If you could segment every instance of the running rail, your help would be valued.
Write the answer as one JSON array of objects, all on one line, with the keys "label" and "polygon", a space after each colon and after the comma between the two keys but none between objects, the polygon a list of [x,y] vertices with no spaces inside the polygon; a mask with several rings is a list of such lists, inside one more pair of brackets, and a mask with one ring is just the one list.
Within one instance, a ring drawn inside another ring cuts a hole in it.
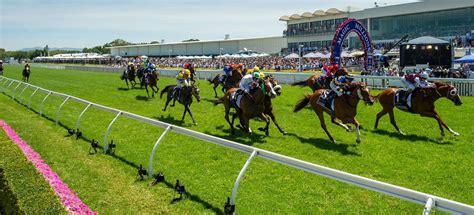
[{"label": "running rail", "polygon": [[[434,208],[455,214],[474,214],[474,206],[469,205],[425,193],[378,181],[322,166],[264,150],[198,132],[131,113],[108,107],[79,98],[65,94],[52,91],[36,86],[16,80],[0,76],[0,87],[9,82],[9,84],[6,88],[2,87],[1,90],[6,96],[13,97],[5,92],[15,81],[18,85],[23,84],[35,90],[34,93],[39,90],[44,92],[50,95],[62,97],[69,100],[84,104],[88,106],[81,114],[81,116],[91,107],[115,114],[117,115],[108,126],[107,132],[120,115],[122,116],[165,129],[165,135],[168,130],[218,145],[249,154],[249,158],[243,167],[237,179],[233,189],[231,202],[234,207],[235,197],[237,193],[237,188],[241,177],[254,157],[259,157],[288,166],[342,182],[358,186],[362,188],[374,191],[394,197],[416,203],[423,206],[423,214],[428,214]],[[153,159],[155,146],[149,159]],[[155,145],[159,143],[164,135],[162,135]],[[106,140],[108,131],[103,138]],[[109,146],[105,142],[104,147]],[[56,119],[59,120],[59,113]],[[152,162],[149,168],[152,168]],[[231,213],[235,213],[232,209]]]}]

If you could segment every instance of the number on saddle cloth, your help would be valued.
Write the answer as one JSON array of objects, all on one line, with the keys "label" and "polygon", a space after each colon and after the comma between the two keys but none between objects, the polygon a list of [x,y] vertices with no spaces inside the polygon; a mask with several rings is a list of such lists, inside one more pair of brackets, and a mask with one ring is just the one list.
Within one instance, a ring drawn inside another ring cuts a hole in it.
[{"label": "number on saddle cloth", "polygon": [[408,92],[408,90],[404,89],[400,89],[396,92],[395,96],[394,101],[396,107],[403,110],[410,110],[411,112],[411,99],[413,96],[415,91],[411,92],[413,93]]},{"label": "number on saddle cloth", "polygon": [[332,90],[324,90],[323,92],[318,99],[317,104],[328,110],[333,114],[335,113],[334,106],[334,99],[336,95],[336,93]]}]

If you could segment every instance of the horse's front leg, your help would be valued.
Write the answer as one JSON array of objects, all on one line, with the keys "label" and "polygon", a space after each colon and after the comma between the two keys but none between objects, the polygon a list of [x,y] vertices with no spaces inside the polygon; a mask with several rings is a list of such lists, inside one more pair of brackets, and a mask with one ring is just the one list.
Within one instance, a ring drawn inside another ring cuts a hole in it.
[{"label": "horse's front leg", "polygon": [[436,111],[432,111],[434,112],[425,112],[420,114],[421,116],[430,117],[436,119],[438,122],[442,137],[443,136],[445,135],[443,128],[444,127],[451,133],[455,136],[459,136],[460,134],[456,132],[447,126],[440,117]]},{"label": "horse's front leg", "polygon": [[194,118],[190,109],[190,105],[185,105],[185,112],[187,110],[193,121],[194,125],[197,125],[197,123]]},{"label": "horse's front leg", "polygon": [[216,88],[218,87],[215,85],[214,84],[213,89],[215,93],[215,98],[218,98]]},{"label": "horse's front leg", "polygon": [[185,116],[187,112],[187,106],[186,104],[184,110],[183,115],[181,121],[184,121]]},{"label": "horse's front leg", "polygon": [[168,93],[167,98],[167,102],[166,100],[165,106],[163,110],[164,111],[166,111],[168,105],[171,100],[171,94]]},{"label": "horse's front leg", "polygon": [[263,112],[259,114],[259,118],[261,118],[265,123],[266,121],[266,125],[264,129],[262,130],[265,131],[265,135],[268,136],[269,136],[269,127],[270,121],[266,115]]},{"label": "horse's front leg", "polygon": [[145,88],[147,93],[148,99],[150,96],[149,95],[148,86],[145,86]]},{"label": "horse's front leg", "polygon": [[125,79],[126,84],[128,89],[130,89],[128,82],[128,81],[129,80]]}]

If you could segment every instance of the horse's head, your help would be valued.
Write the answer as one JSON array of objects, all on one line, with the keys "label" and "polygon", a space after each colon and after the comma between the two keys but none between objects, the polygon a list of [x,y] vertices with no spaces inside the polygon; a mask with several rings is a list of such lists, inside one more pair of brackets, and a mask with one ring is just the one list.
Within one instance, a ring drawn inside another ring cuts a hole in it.
[{"label": "horse's head", "polygon": [[282,89],[282,86],[278,84],[278,81],[271,75],[267,76],[266,75],[265,80],[267,80],[271,84],[273,89],[278,97],[279,96],[280,96],[282,92],[281,93]]},{"label": "horse's head", "polygon": [[462,102],[458,92],[457,88],[452,85],[441,82],[434,82],[436,91],[440,96],[445,97],[452,101],[456,106],[458,106],[462,105]]},{"label": "horse's head", "polygon": [[349,75],[349,73],[347,69],[345,68],[341,68],[339,69],[333,74],[337,77],[341,76],[345,76]]},{"label": "horse's head", "polygon": [[276,91],[275,90],[274,86],[269,79],[265,79],[261,84],[261,86],[260,86],[263,93],[267,96],[268,96],[273,99],[274,98],[278,95]]},{"label": "horse's head", "polygon": [[352,83],[351,86],[352,90],[352,94],[354,94],[355,93],[360,100],[363,100],[366,105],[373,105],[374,101],[374,99],[372,95],[371,96],[370,91],[368,87],[365,83],[361,82],[357,82],[359,83]]},{"label": "horse's head", "polygon": [[198,102],[200,102],[201,98],[200,97],[200,93],[199,84],[195,85],[193,85],[191,89],[191,94],[195,97]]}]

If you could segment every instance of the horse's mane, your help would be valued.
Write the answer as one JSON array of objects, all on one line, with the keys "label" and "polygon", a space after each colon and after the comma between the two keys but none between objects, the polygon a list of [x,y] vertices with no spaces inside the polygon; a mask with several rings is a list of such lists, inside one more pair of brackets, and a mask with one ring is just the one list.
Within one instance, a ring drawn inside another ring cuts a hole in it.
[{"label": "horse's mane", "polygon": [[446,83],[441,81],[434,81],[433,84],[436,84],[434,85],[438,88],[445,86],[449,86],[450,85]]}]

